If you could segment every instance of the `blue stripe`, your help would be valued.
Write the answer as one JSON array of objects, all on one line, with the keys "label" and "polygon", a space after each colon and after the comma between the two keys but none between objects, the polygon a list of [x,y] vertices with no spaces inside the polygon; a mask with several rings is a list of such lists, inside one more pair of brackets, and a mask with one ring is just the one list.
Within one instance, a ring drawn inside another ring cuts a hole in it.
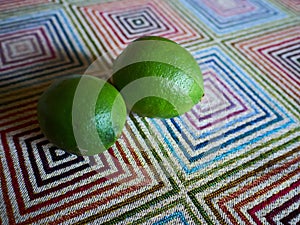
[{"label": "blue stripe", "polygon": [[[52,39],[52,44],[54,44],[56,49],[54,49],[54,50],[56,54],[58,53],[60,57],[60,59],[56,59],[57,61],[62,60],[60,61],[64,62],[63,59],[64,57],[62,53],[62,50],[65,51],[68,56],[68,59],[71,61],[62,65],[66,65],[74,63],[74,61],[70,54],[69,50],[65,44],[52,20],[50,19],[51,20],[44,21],[43,20],[44,24],[34,24],[36,26],[32,26],[33,24],[31,24],[30,28],[35,28],[42,25],[45,27]],[[41,69],[33,70],[27,73],[25,73],[21,75],[12,76],[5,78],[0,79],[3,81],[5,80],[8,80],[21,76],[29,75],[33,73],[39,72],[59,66],[60,65],[55,65],[57,66],[52,66]],[[55,32],[55,33],[60,41],[60,42],[63,47],[63,50],[62,48],[61,50],[59,45],[55,40],[55,39],[54,35],[50,29],[50,28],[47,22],[50,22],[52,28],[54,28]],[[7,71],[9,72],[2,73],[2,75],[6,75],[11,73],[11,71]],[[20,24],[17,24],[16,29],[20,28]],[[48,64],[50,63],[44,62],[40,62],[43,63]],[[70,40],[67,36],[67,40],[70,41]],[[55,17],[57,15],[51,15]],[[81,60],[77,57],[78,60],[80,61]],[[38,77],[40,76],[35,76],[35,78]],[[74,51],[74,47],[72,50]],[[61,51],[56,51],[59,50]]]},{"label": "blue stripe", "polygon": [[[202,3],[192,0],[184,1],[180,0],[183,5],[184,5],[198,16],[204,24],[208,25],[214,32],[220,34],[224,34],[237,31],[266,23],[277,20],[282,19],[288,17],[285,13],[270,3],[265,2],[261,0],[247,0],[251,3],[256,6],[255,10],[249,12],[241,13],[227,17],[225,17],[218,15],[209,7]],[[197,7],[193,6],[197,5]]]},{"label": "blue stripe", "polygon": [[[255,104],[255,105],[259,106],[264,113],[266,114],[254,120],[247,123],[243,124],[238,127],[214,138],[208,141],[203,142],[195,146],[191,143],[185,133],[180,130],[182,129],[178,129],[178,132],[180,132],[182,136],[192,150],[198,150],[198,149],[206,147],[209,143],[214,142],[230,135],[231,134],[235,133],[243,129],[249,125],[259,122],[269,117],[271,117],[270,116],[269,112],[264,109],[252,96],[253,94],[248,93],[245,89],[244,92]],[[202,153],[197,156],[193,157],[190,156],[188,152],[186,152],[184,148],[179,142],[179,140],[175,134],[165,120],[163,122],[166,127],[171,134],[174,135],[174,139],[179,146],[180,146],[183,151],[184,155],[192,162],[196,161],[208,155],[208,153],[206,152]],[[231,124],[237,123],[242,121],[248,117],[252,116],[258,113],[258,110],[254,107],[255,112],[242,117],[238,118],[235,120],[231,120],[231,122],[221,127],[223,128],[231,126]],[[230,77],[231,81],[233,82],[242,90],[241,86],[234,78],[239,76],[235,74],[233,78],[230,74],[226,73],[226,72],[219,63],[215,62],[215,63],[220,70],[229,77]],[[223,61],[215,54],[213,54],[209,56],[217,58],[225,65]],[[173,120],[171,120],[177,129],[178,128],[179,128],[178,124]],[[206,133],[210,134],[214,134],[212,133],[216,131],[216,129],[214,130]],[[209,63],[213,60],[208,60],[210,61],[205,61],[205,63]],[[266,104],[261,98],[259,98],[262,102]],[[232,74],[235,72],[231,70]],[[277,116],[278,117],[279,115],[274,112]],[[253,92],[251,88],[249,89]],[[238,91],[238,92],[240,96],[240,92]],[[221,128],[216,128],[219,129]]]},{"label": "blue stripe", "polygon": [[167,216],[166,216],[160,220],[152,224],[155,225],[160,225],[165,224],[177,218],[179,218],[181,222],[185,225],[188,225],[189,224],[186,220],[182,212],[178,211],[177,211],[173,213]]},{"label": "blue stripe", "polygon": [[[228,122],[224,125],[215,129],[204,132],[199,136],[196,136],[185,122],[182,118],[179,117],[181,123],[183,123],[185,128],[187,128],[194,139],[202,139],[207,137],[207,136],[212,134],[216,132],[217,130],[226,128],[231,126],[238,122],[242,121],[251,117],[259,113],[259,109],[257,107],[253,102],[249,101],[247,97],[250,95],[246,95],[240,91],[242,89],[237,89],[232,86],[231,86],[235,93],[237,93],[240,97],[244,101],[255,111],[250,113],[249,113],[235,120],[232,120]],[[230,86],[232,82],[233,83],[236,83],[233,76],[233,79],[230,74],[226,73],[219,64],[215,63],[212,59],[204,62],[205,63],[210,63],[212,62],[219,66],[218,67],[214,66],[210,67],[216,71],[220,71],[220,74],[223,74],[223,72],[228,76],[232,79],[227,79],[226,76],[222,76],[222,80],[223,78]],[[172,122],[178,129],[179,132],[181,132],[181,128],[177,125],[176,121],[173,118]],[[204,57],[200,59],[202,61],[206,58]],[[266,113],[265,109],[263,111]],[[239,88],[241,88],[240,85]]]},{"label": "blue stripe", "polygon": [[[248,122],[232,130],[230,130],[225,133],[224,134],[210,140],[211,141],[206,141],[197,145],[198,146],[194,147],[187,137],[183,131],[182,133],[183,137],[187,142],[192,149],[197,150],[197,149],[205,147],[209,142],[213,142],[218,140],[224,137],[226,137],[243,129],[249,125],[253,124],[251,123],[256,123],[268,118],[270,116],[269,112],[264,109],[260,104],[259,102],[258,102],[252,97],[254,92],[249,86],[245,84],[252,92],[252,94],[247,92],[245,89],[244,92],[256,105],[260,107],[260,109],[266,114],[258,118],[253,121]],[[231,120],[232,124],[237,123],[243,121],[246,117],[242,117],[232,121]],[[241,86],[235,79],[230,76],[230,74],[225,74],[228,75],[233,82],[242,90]],[[276,116],[281,118],[282,121],[282,117],[272,109],[270,107],[270,109]],[[225,73],[227,72],[218,64],[220,63],[215,62],[216,65]],[[223,63],[220,58],[216,55],[212,54],[213,57],[217,58]],[[267,105],[265,101],[258,96],[259,99],[266,105]],[[229,127],[230,125],[229,123],[222,127]],[[256,113],[252,113],[252,115],[255,115],[259,111],[255,110]],[[166,122],[165,120],[164,122],[165,126],[169,126]],[[233,77],[239,77],[236,73]],[[190,157],[189,154],[187,158],[191,159],[191,155]],[[235,72],[230,69],[232,73],[233,75],[234,73]],[[193,159],[190,160],[195,161],[197,157]],[[174,120],[173,121],[176,123]],[[213,132],[208,132],[211,133]]]},{"label": "blue stripe", "polygon": [[[47,34],[52,38],[52,42],[57,48],[53,50],[60,55],[60,59],[56,59],[56,61],[62,60],[62,65],[65,66],[70,65],[70,66],[63,69],[66,70],[81,67],[85,65],[79,55],[78,50],[76,50],[74,45],[72,41],[76,43],[76,44],[80,50],[80,53],[88,63],[92,62],[85,51],[83,46],[74,32],[75,28],[70,25],[63,10],[52,10],[40,13],[34,14],[34,17],[31,15],[20,18],[11,18],[4,21],[1,25],[1,33],[7,33],[13,31],[34,28],[38,26],[43,26],[47,29]],[[17,81],[9,83],[11,84],[9,85],[21,82],[26,80],[30,80],[49,75],[60,71],[60,65],[51,66],[51,62],[49,67],[33,70],[29,72],[19,75],[1,79],[2,81],[12,79],[18,77],[24,76],[24,79],[20,79]],[[49,73],[46,73],[29,78],[25,76],[34,73],[44,73],[42,72],[53,68],[57,68],[59,69]],[[57,37],[63,49],[60,49],[58,43],[56,43],[54,34],[52,32],[48,23],[46,22],[50,22],[51,26],[54,30]],[[64,39],[59,32],[55,24],[54,23],[53,19],[54,17],[66,38]],[[64,51],[68,57],[69,62],[63,61],[63,56],[61,51]],[[67,34],[66,29],[68,27],[71,36]],[[2,73],[2,75],[6,75],[12,72],[5,72],[7,73]],[[78,62],[76,65],[71,65],[75,62],[74,59]],[[70,48],[65,44],[69,42]],[[57,14],[61,15],[61,21]],[[0,87],[6,86],[8,85],[0,85]],[[47,65],[47,62],[44,63]]]},{"label": "blue stripe", "polygon": [[[234,79],[235,78],[240,80],[252,93],[252,95],[245,90],[244,89],[245,94],[265,112],[265,115],[258,118],[252,121],[227,132],[225,134],[211,140],[212,141],[220,140],[220,138],[228,136],[238,131],[243,129],[247,126],[262,121],[271,115],[253,98],[253,94],[258,93],[257,98],[267,106],[276,116],[276,118],[251,130],[246,132],[223,143],[217,147],[211,149],[196,156],[192,157],[187,153],[184,147],[180,142],[179,139],[169,125],[162,119],[164,125],[165,125],[175,141],[180,149],[181,149],[190,162],[194,162],[204,157],[230,145],[240,139],[248,136],[278,122],[283,120],[283,117],[266,103],[260,96],[262,93],[266,99],[274,104],[278,110],[282,112],[289,120],[288,122],[277,128],[270,130],[263,134],[258,136],[252,140],[238,146],[237,146],[207,162],[198,165],[190,169],[186,165],[173,147],[171,143],[164,134],[164,132],[155,120],[151,120],[163,137],[164,141],[168,144],[171,152],[178,161],[186,173],[190,174],[196,172],[213,163],[222,159],[230,154],[234,153],[243,149],[247,146],[260,140],[265,137],[276,133],[283,129],[284,129],[291,125],[295,122],[285,109],[280,106],[256,83],[249,77],[228,58],[225,55],[218,47],[213,47],[208,50],[197,52],[200,54],[216,51],[202,58],[211,57],[217,58],[222,64],[226,66],[230,73],[234,75],[234,78],[232,77],[226,72],[218,62],[214,62],[224,73],[229,76],[232,81],[240,88],[243,90],[240,84]],[[189,142],[187,137],[182,131],[182,136],[188,143],[191,148],[199,149],[206,146],[209,143],[205,142],[199,144],[195,147]],[[256,92],[246,83],[252,84],[252,86],[257,87]],[[239,74],[241,74],[248,81],[244,82]],[[174,120],[170,120],[175,124],[179,127]],[[220,57],[221,55],[224,58],[224,62]],[[238,70],[237,74],[233,69]]]}]

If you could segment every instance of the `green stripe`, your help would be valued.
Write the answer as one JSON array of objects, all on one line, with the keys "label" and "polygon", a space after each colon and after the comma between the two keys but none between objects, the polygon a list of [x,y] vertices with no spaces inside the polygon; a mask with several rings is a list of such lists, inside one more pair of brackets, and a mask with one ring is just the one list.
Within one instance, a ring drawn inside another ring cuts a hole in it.
[{"label": "green stripe", "polygon": [[[142,211],[147,209],[165,199],[167,199],[179,193],[180,192],[180,188],[179,187],[166,169],[163,165],[162,160],[156,152],[151,143],[142,129],[132,114],[131,113],[130,117],[136,126],[137,130],[138,130],[140,135],[144,138],[145,142],[151,151],[153,155],[161,167],[163,171],[163,172],[167,178],[173,189],[162,195],[142,205],[123,214],[117,217],[116,217],[109,221],[107,221],[104,223],[108,225],[110,224],[114,224],[134,215]],[[82,224],[90,222],[102,216],[103,216],[101,212],[97,214],[87,218],[79,223],[76,224]]]},{"label": "green stripe", "polygon": [[[254,78],[256,82],[258,82],[262,87],[263,85],[264,89],[274,97],[292,113],[298,119],[300,119],[300,109],[298,105],[294,105],[289,99],[283,95],[278,87],[273,85],[266,79],[264,74],[249,60],[249,61],[243,58],[236,52],[239,51],[235,48],[230,46],[228,43],[230,41],[244,37],[245,36],[239,36],[239,37],[228,39],[221,42],[223,43],[218,45],[235,61],[245,70]],[[283,101],[275,96],[273,94],[267,87],[271,87],[273,91],[284,99],[284,101]],[[292,108],[298,113],[295,113],[291,110],[291,106]],[[289,27],[286,26],[281,29],[283,30]],[[259,35],[262,36],[266,35],[266,33]],[[259,76],[260,80],[256,77]],[[247,39],[243,39],[243,41],[245,40]]]},{"label": "green stripe", "polygon": [[[78,8],[81,6],[76,6],[76,9],[81,16],[81,19],[78,16],[75,11],[73,7],[71,5],[70,8],[75,18],[76,16],[77,20],[77,21],[80,25],[80,29],[78,29],[78,32],[80,32],[82,38],[85,39],[83,35],[82,36],[82,32],[86,32],[84,33],[88,36],[88,40],[92,45],[93,46],[89,46],[90,51],[93,52],[93,49],[100,57],[102,55],[98,48],[96,43],[95,42],[93,38],[89,32],[85,27],[83,23],[81,20],[82,19],[86,21],[86,22],[90,27],[90,25],[87,19],[85,18],[88,16],[84,16],[80,9]],[[108,51],[103,43],[98,39],[99,42],[104,51],[106,52]],[[94,30],[94,29],[91,28],[91,30],[95,37],[97,37],[98,36]],[[87,40],[84,42],[88,44]]]},{"label": "green stripe", "polygon": [[[202,215],[210,225],[211,224],[213,223],[208,216],[204,209],[200,204],[196,198],[195,195],[200,192],[204,192],[207,189],[213,186],[217,183],[219,183],[223,180],[227,179],[227,178],[236,174],[240,171],[250,167],[256,163],[265,159],[269,157],[275,153],[286,148],[296,142],[300,141],[300,136],[297,137],[275,148],[270,150],[247,162],[237,167],[208,182],[205,184],[190,191],[188,194]],[[261,146],[259,146],[240,156],[232,160],[231,161],[230,165],[231,164],[246,157],[250,154],[254,152],[255,152],[263,147],[265,147],[277,142],[287,137],[292,134],[300,131],[300,127],[298,127],[294,129],[285,134],[278,138],[268,141],[265,145]],[[223,168],[228,166],[229,161],[228,163],[222,165]]]},{"label": "green stripe", "polygon": [[162,214],[162,212],[165,212],[173,208],[174,208],[180,204],[182,204],[185,208],[195,224],[199,224],[200,222],[199,220],[192,211],[189,205],[186,200],[187,199],[181,198],[180,198],[168,204],[162,208],[157,209],[154,211],[149,213],[142,218],[133,222],[133,224],[140,224],[145,222],[149,220],[154,217]]}]

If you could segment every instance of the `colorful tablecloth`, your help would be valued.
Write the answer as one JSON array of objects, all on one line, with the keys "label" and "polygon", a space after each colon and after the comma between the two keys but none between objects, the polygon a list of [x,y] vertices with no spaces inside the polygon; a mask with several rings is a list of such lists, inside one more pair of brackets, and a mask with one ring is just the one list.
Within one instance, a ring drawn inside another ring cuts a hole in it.
[{"label": "colorful tablecloth", "polygon": [[[300,61],[300,0],[124,0],[120,1],[68,0],[47,1],[43,0],[0,0],[0,205],[0,224],[168,224],[300,224],[300,218]],[[143,118],[133,114],[129,116],[121,137],[116,144],[105,153],[92,157],[76,157],[56,148],[41,134],[36,115],[37,99],[50,83],[57,78],[74,74],[93,73],[98,76],[104,66],[109,69],[114,58],[133,40],[143,35],[156,35],[166,37],[179,43],[191,52],[202,69],[205,87],[205,98],[189,112],[182,116],[166,120]]]}]

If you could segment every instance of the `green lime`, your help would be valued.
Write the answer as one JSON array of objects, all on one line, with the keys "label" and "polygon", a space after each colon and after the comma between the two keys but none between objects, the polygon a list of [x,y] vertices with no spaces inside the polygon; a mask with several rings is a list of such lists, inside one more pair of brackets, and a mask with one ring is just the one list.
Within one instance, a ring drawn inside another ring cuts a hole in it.
[{"label": "green lime", "polygon": [[113,145],[121,133],[126,121],[126,106],[122,97],[118,91],[111,85],[105,81],[95,77],[75,75],[67,78],[57,80],[43,93],[38,102],[37,110],[39,123],[42,131],[51,142],[60,148],[77,155],[93,155],[101,153]]},{"label": "green lime", "polygon": [[202,74],[196,61],[190,53],[184,48],[178,44],[165,38],[153,36],[139,38],[127,46],[127,47],[117,58],[114,63],[112,81],[114,85],[122,94],[129,109],[141,116],[164,118],[171,118],[182,114],[190,110],[193,106],[199,102],[204,94],[203,81]]}]

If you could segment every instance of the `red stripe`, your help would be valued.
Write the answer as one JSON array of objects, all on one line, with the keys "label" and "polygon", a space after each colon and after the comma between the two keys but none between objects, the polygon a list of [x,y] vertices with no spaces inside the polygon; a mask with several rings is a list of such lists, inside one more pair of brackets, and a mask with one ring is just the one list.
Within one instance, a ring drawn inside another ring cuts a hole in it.
[{"label": "red stripe", "polygon": [[[262,223],[256,215],[256,212],[264,208],[269,205],[273,202],[277,200],[279,198],[287,194],[291,191],[295,189],[300,186],[300,180],[298,180],[290,185],[290,186],[282,190],[268,198],[267,200],[255,206],[251,209],[247,210],[248,212],[256,223],[258,224],[262,224]],[[300,168],[299,168],[295,171],[294,171],[285,177],[284,176],[281,180],[280,178],[280,183],[282,183],[292,176],[293,175],[294,176],[299,174],[300,170]],[[274,221],[270,221],[272,225],[274,224],[275,225]],[[267,190],[270,191],[270,190],[271,189]],[[278,182],[279,184],[279,181]]]},{"label": "red stripe", "polygon": [[[269,69],[266,65],[270,65],[275,71],[276,69],[272,63],[264,58],[253,49],[256,48],[260,45],[267,44],[263,42],[266,42],[269,38],[273,41],[284,39],[286,39],[288,33],[290,38],[293,35],[298,38],[299,25],[298,27],[289,28],[285,30],[279,32],[273,33],[270,35],[264,35],[257,38],[251,39],[251,41],[247,40],[242,42],[232,43],[235,48],[239,51],[243,53],[245,57],[249,59],[259,66],[263,66],[268,73],[265,74],[280,87],[293,99],[294,99],[298,102],[300,98],[299,90],[298,92],[299,87],[291,88],[292,82],[290,82],[289,78],[292,79],[292,76],[288,73],[279,73],[284,76],[278,76],[274,71]],[[287,90],[291,91],[296,96],[296,98],[287,92],[285,91]],[[258,61],[256,58],[258,58],[263,61],[263,63]],[[248,48],[251,50],[249,52]],[[252,58],[248,56],[252,56]]]},{"label": "red stripe", "polygon": [[[2,127],[15,124],[15,123],[23,121],[31,118],[34,119],[35,119],[36,115],[37,114],[29,114],[29,115],[19,118],[15,119],[17,120],[12,120],[5,122],[1,124],[0,125]],[[18,114],[20,113],[15,113]],[[37,121],[36,123],[38,123]]]},{"label": "red stripe", "polygon": [[[8,194],[9,192],[7,186],[6,179],[5,181],[4,169],[1,169],[1,179],[2,187],[1,185],[2,192],[4,196],[5,205],[7,210],[7,215],[9,220],[9,224],[15,224],[14,215],[14,214],[10,200],[10,196]],[[10,148],[7,141],[6,137],[6,133],[2,132],[0,134],[5,155],[7,159],[7,162],[10,173],[11,178],[13,182],[13,187],[16,194],[15,186],[17,178],[16,170],[15,172],[13,161],[9,153],[10,152]],[[9,129],[9,131],[13,131],[13,129],[18,130],[30,125],[32,123],[28,123],[22,124],[18,126]],[[18,204],[18,205],[22,205],[23,203],[20,196],[20,191],[18,188],[18,193],[19,194],[15,195],[19,197],[15,198]],[[1,159],[0,162],[1,168],[3,168],[2,166]]]},{"label": "red stripe", "polygon": [[[257,50],[260,54],[264,56],[272,62],[273,62],[274,67],[273,68],[277,69],[277,71],[285,73],[287,73],[288,72],[284,70],[280,64],[278,66],[278,62],[273,59],[275,58],[271,58],[268,54],[266,54],[262,51],[272,47],[278,47],[284,44],[289,43],[296,40],[300,40],[300,37],[295,37],[297,38],[287,39],[280,43],[269,46],[262,48],[261,48]],[[290,83],[297,88],[299,85],[300,87],[300,83],[299,80],[295,79],[293,76],[289,76],[289,77],[292,81],[294,81]],[[295,82],[298,86],[296,86],[293,82]],[[293,73],[293,72],[289,70],[289,72]]]},{"label": "red stripe", "polygon": [[[94,182],[80,187],[76,189],[71,192],[58,196],[46,202],[43,202],[26,209],[22,197],[17,198],[17,199],[21,214],[24,214],[39,210],[43,207],[47,206],[51,204],[56,203],[65,198],[81,192],[88,189],[97,184],[98,184],[104,181],[100,179]],[[77,199],[68,202],[68,206],[71,206],[94,196],[102,193],[111,189],[119,184],[123,182],[130,182],[128,181],[137,178],[136,174],[131,166],[128,167],[132,175],[129,177],[119,181],[115,183],[93,192],[87,195]],[[20,165],[23,175],[26,186],[29,190],[28,194],[36,196],[39,194],[34,193],[31,184],[29,180],[30,179],[24,161],[23,154],[19,154],[23,151],[19,143],[15,143],[17,150]],[[17,176],[14,164],[11,155],[8,143],[5,137],[5,133],[2,133],[1,137],[3,143],[5,155],[8,162],[9,169],[12,178]],[[20,223],[23,224],[30,223],[39,220],[48,216],[56,212],[63,210],[67,206],[63,205],[45,213],[29,219]],[[121,195],[123,195],[133,190],[137,190],[140,186],[129,188],[119,193],[112,195],[109,199],[105,199],[95,203],[87,207],[89,209],[93,208],[100,203],[103,204],[112,199]],[[29,122],[16,127],[5,130],[6,133],[16,130],[24,128],[31,125],[31,122]],[[120,152],[123,159],[127,165],[131,165],[127,159],[125,154],[119,144],[117,144],[117,147]],[[13,183],[13,188],[17,196],[22,196],[18,185],[18,181]],[[150,178],[144,169],[141,170],[146,179],[139,185],[147,185]],[[131,147],[129,147],[131,153],[137,161],[137,165],[142,165]],[[9,197],[5,196],[6,205],[10,206]],[[4,190],[7,188],[7,184],[3,182]],[[47,190],[48,194],[55,188]],[[23,135],[31,133],[29,132],[22,132]],[[84,179],[89,175],[85,174]],[[8,207],[8,212],[11,207]],[[127,139],[126,143],[129,144]],[[21,136],[20,134],[17,136]]]},{"label": "red stripe", "polygon": [[30,0],[32,1],[26,0],[17,0],[11,1],[3,0],[5,1],[0,1],[1,2],[0,6],[0,10],[15,9],[23,6],[38,5],[36,4],[46,3],[49,1],[45,0]]},{"label": "red stripe", "polygon": [[[274,209],[272,209],[272,211],[266,215],[266,217],[267,221],[271,224],[276,225],[275,221],[273,219],[278,213],[282,212],[293,204],[299,201],[300,199],[300,193],[299,193],[293,197],[289,200],[280,206]],[[300,208],[300,203],[299,206]],[[288,224],[287,222],[286,224]],[[300,211],[299,212],[300,214]]]},{"label": "red stripe", "polygon": [[[118,198],[119,196],[123,196],[129,193],[137,190],[144,186],[148,185],[150,183],[147,181],[151,180],[151,179],[147,173],[147,172],[144,168],[141,170],[145,178],[143,182],[132,187],[130,187],[115,194],[111,195],[105,199],[103,199],[98,202],[93,203],[90,205],[86,207],[84,207],[68,215],[65,215],[56,220],[49,223],[54,225],[60,223],[65,222],[63,221],[69,220],[88,211],[108,202],[115,198]],[[132,155],[136,161],[139,166],[143,166],[142,165],[138,158],[136,154],[129,144],[128,140],[125,135],[123,137]],[[119,143],[117,142],[116,141],[116,145],[119,150],[122,149]],[[129,182],[125,180],[121,181],[123,180],[117,182]],[[129,168],[133,167],[130,164]],[[123,202],[127,201],[129,203],[128,199]],[[130,163],[126,160],[127,162],[125,163]],[[117,208],[111,207],[115,209]]]},{"label": "red stripe", "polygon": [[[263,181],[267,180],[271,177],[282,172],[284,170],[288,168],[299,161],[299,157],[297,157],[290,161],[279,167],[274,169],[271,171],[248,184],[243,187],[235,192],[228,195],[220,199],[218,202],[219,207],[222,209],[233,224],[239,224],[238,222],[227,208],[226,205],[227,202],[235,198],[236,198],[252,188],[256,186],[259,186]],[[243,213],[239,209],[249,202],[249,198],[248,198],[237,204],[238,206],[233,207],[237,210],[238,214],[246,223],[250,224],[248,220]],[[259,193],[263,193],[261,191],[260,192],[255,194],[251,199],[255,199]],[[266,191],[270,189],[264,189]]]}]

